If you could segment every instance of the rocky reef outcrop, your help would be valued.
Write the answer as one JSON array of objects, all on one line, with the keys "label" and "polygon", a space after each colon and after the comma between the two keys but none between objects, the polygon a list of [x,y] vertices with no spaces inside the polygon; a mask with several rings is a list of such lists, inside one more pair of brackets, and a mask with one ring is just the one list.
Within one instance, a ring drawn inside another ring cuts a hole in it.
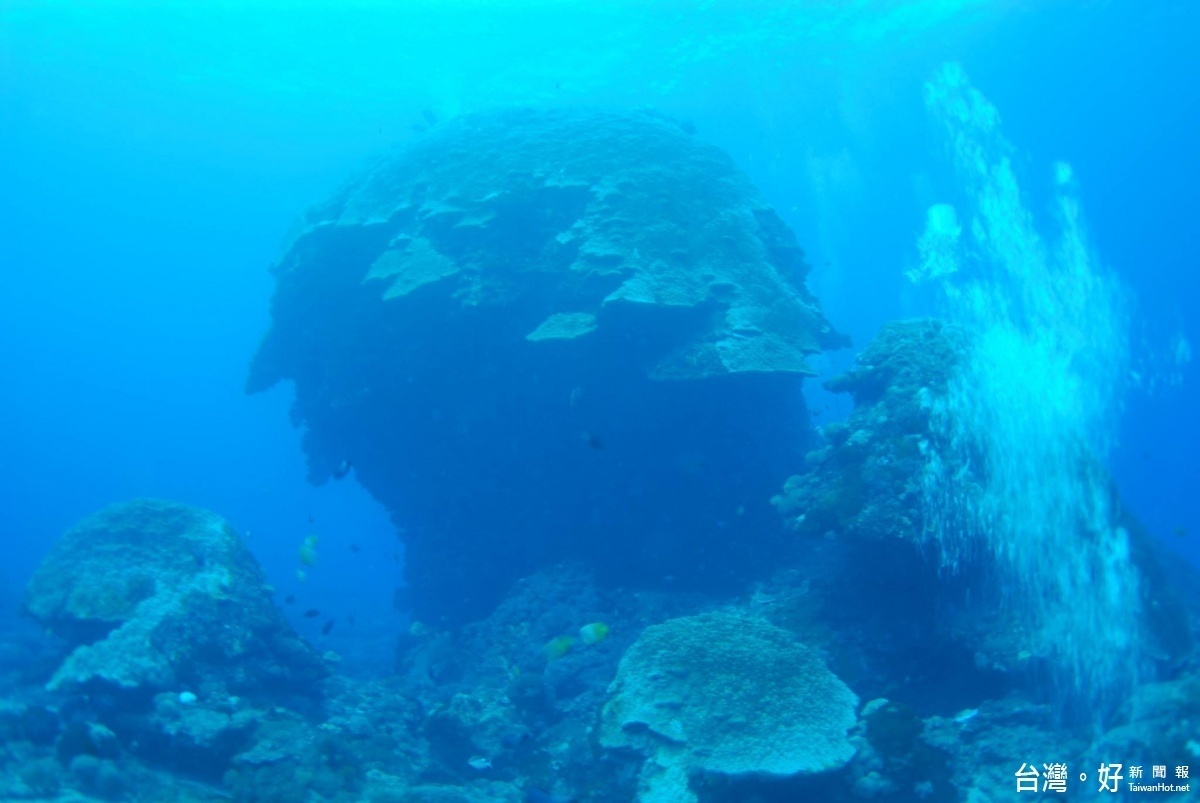
[{"label": "rocky reef outcrop", "polygon": [[146,698],[158,693],[184,690],[264,697],[315,694],[317,682],[329,673],[321,657],[296,635],[272,601],[261,568],[230,525],[214,513],[175,503],[145,499],[111,506],[86,519],[62,536],[30,580],[23,606],[28,614],[63,639],[67,653],[47,683],[50,690],[95,690]]},{"label": "rocky reef outcrop", "polygon": [[[968,686],[997,690],[1014,683],[1036,688],[1078,655],[1063,655],[1070,648],[1084,656],[1086,627],[1119,627],[1103,620],[1103,596],[1087,585],[1110,583],[1110,561],[1132,576],[1136,595],[1120,626],[1128,645],[1127,663],[1137,668],[1118,696],[1127,698],[1135,684],[1173,671],[1193,647],[1188,613],[1164,571],[1160,547],[1122,506],[1107,472],[1083,446],[1072,444],[1060,452],[1067,465],[1047,466],[1046,487],[1013,490],[1021,493],[1066,494],[1061,477],[1084,477],[1103,499],[1120,552],[1108,547],[1108,534],[1083,521],[1067,540],[1076,552],[1068,556],[1045,554],[1045,570],[1037,578],[1013,578],[1013,553],[1037,552],[1038,542],[1020,540],[1037,527],[1008,527],[1006,501],[993,486],[993,476],[1003,470],[1002,460],[1018,459],[1026,452],[1020,443],[1007,444],[1004,454],[977,448],[982,438],[966,429],[945,427],[947,400],[963,377],[974,346],[970,332],[928,319],[888,323],[858,358],[854,369],[826,383],[829,389],[852,394],[856,407],[847,420],[823,428],[826,445],[807,454],[807,471],[790,478],[773,502],[797,535],[838,543],[839,556],[819,583],[830,611],[854,612],[862,659],[879,669],[921,656],[920,665],[936,654]],[[1103,718],[1115,712],[1115,704],[1098,704],[1089,685],[1105,681],[1099,676],[1050,694],[1062,703],[1090,698],[1080,715]],[[905,594],[897,594],[896,576],[912,578]],[[1059,583],[1076,589],[1070,600],[1060,600]],[[888,588],[892,604],[876,592]],[[1075,635],[1059,639],[1055,627]],[[863,609],[864,597],[876,603]]]},{"label": "rocky reef outcrop", "polygon": [[[1183,766],[1195,755],[1199,667],[1193,650],[1170,677],[1139,686],[1102,731],[1066,727],[1057,712],[1021,683],[986,683],[989,668],[973,667],[953,616],[913,616],[926,603],[909,599],[937,584],[936,575],[922,575],[905,592],[883,581],[916,565],[889,559],[870,572],[862,550],[913,545],[903,538],[797,538],[798,556],[768,580],[728,597],[607,587],[596,582],[587,565],[557,565],[516,582],[489,616],[462,628],[414,627],[402,641],[398,674],[375,680],[333,675],[320,683],[321,705],[306,705],[293,694],[233,693],[243,653],[184,654],[205,669],[194,694],[129,688],[97,676],[45,686],[57,662],[36,682],[15,677],[0,692],[0,798],[281,802],[289,801],[507,803],[631,800],[716,803],[798,800],[950,803],[1006,799],[1020,760],[1065,761],[1073,778],[1103,755]],[[225,522],[209,513],[166,503],[142,502],[110,509],[80,525],[78,533],[134,528],[145,537],[67,538],[86,562],[112,560],[107,577],[119,581],[118,561],[151,572],[129,549],[153,554],[159,609],[197,591],[196,542],[228,546]],[[49,588],[41,575],[36,594],[63,620],[58,632],[95,631],[62,610],[112,618],[130,605]],[[208,588],[222,590],[221,576],[250,578],[235,561],[201,549],[214,580]],[[259,661],[277,636],[269,629],[254,636]],[[969,631],[975,635],[1010,623],[994,616]],[[948,642],[968,657],[966,665],[951,662]],[[1195,590],[1193,572],[1168,581]],[[0,647],[25,637],[0,631]],[[70,562],[59,554],[52,565],[64,573]],[[235,633],[238,614],[226,612]]]},{"label": "rocky reef outcrop", "polygon": [[311,479],[319,483],[352,467],[358,480],[394,513],[408,549],[414,600],[421,617],[459,623],[485,614],[512,581],[560,560],[587,560],[600,578],[653,584],[669,576],[675,587],[731,588],[762,566],[732,533],[753,527],[770,532],[767,499],[805,448],[813,444],[799,390],[808,354],[843,344],[804,285],[807,267],[792,233],[725,154],[654,114],[511,110],[456,118],[381,161],[307,215],[277,264],[271,325],[252,364],[247,389],[257,392],[287,379],[295,386],[294,421],[304,427]]}]

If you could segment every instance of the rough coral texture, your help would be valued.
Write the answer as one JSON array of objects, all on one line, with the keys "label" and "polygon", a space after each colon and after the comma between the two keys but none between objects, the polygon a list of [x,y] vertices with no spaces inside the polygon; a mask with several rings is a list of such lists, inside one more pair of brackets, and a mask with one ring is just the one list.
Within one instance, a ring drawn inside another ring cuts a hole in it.
[{"label": "rough coral texture", "polygon": [[[975,665],[965,669],[999,677],[1039,678],[1053,657],[1036,627],[1037,617],[997,580],[998,558],[983,537],[960,539],[965,545],[953,569],[948,569],[934,533],[938,531],[970,532],[967,521],[949,521],[944,511],[974,506],[988,483],[989,466],[982,453],[948,439],[933,423],[934,412],[960,376],[973,345],[971,333],[936,320],[921,319],[886,324],[849,372],[826,383],[829,390],[852,394],[856,407],[846,421],[824,427],[825,446],[807,454],[808,471],[790,478],[773,502],[793,531],[806,536],[834,536],[846,546],[844,564],[825,578],[826,589],[851,589],[833,610],[851,611],[857,600],[872,600],[869,618],[877,632],[864,639],[868,652],[921,623],[919,636],[927,653],[936,645],[946,666],[968,654]],[[1186,614],[1163,574],[1158,548],[1128,513],[1120,513],[1120,523],[1130,535],[1129,563],[1140,575],[1140,616],[1135,630],[1141,647],[1164,668],[1191,648]],[[874,567],[890,575],[914,578],[900,605],[880,600],[875,592],[888,588],[898,597],[886,578],[864,582],[864,573]],[[1076,462],[1078,472],[1105,472],[1104,468],[1081,451]],[[951,495],[943,478],[955,477],[955,504],[942,504]],[[877,658],[893,663],[897,658],[881,654]],[[934,475],[927,469],[936,462],[940,470]],[[1091,536],[1081,535],[1080,550]],[[1120,509],[1115,489],[1112,502]]]},{"label": "rough coral texture", "polygon": [[827,446],[810,452],[806,459],[812,470],[789,478],[782,492],[772,500],[789,525],[800,533],[819,536],[831,531],[848,536],[872,539],[892,537],[918,539],[922,527],[921,486],[930,436],[928,396],[945,392],[946,386],[962,362],[965,334],[939,321],[928,319],[888,323],[857,359],[854,369],[825,383],[830,391],[850,393],[856,406],[847,421],[828,425],[823,431]]},{"label": "rough coral texture", "polygon": [[96,682],[120,689],[148,692],[212,683],[245,694],[303,690],[328,673],[321,659],[295,635],[271,601],[262,571],[231,526],[214,513],[179,504],[145,499],[111,506],[82,521],[58,541],[29,583],[25,604],[28,613],[66,640],[70,651],[48,683],[51,689],[76,687]]},{"label": "rough coral texture", "polygon": [[796,641],[790,633],[763,620],[734,611],[721,611],[674,619],[649,627],[623,657],[602,714],[600,740],[607,747],[632,747],[647,753],[650,758],[642,773],[641,800],[686,799],[686,776],[695,773],[786,776],[827,771],[844,765],[855,752],[846,734],[855,724],[856,695],[830,671],[817,653]]},{"label": "rough coral texture", "polygon": [[[513,580],[563,560],[592,560],[600,572],[644,583],[671,574],[676,586],[731,587],[751,570],[752,557],[731,545],[728,517],[741,507],[746,525],[771,526],[765,501],[810,438],[799,390],[811,352],[843,345],[803,283],[808,269],[792,233],[723,152],[690,136],[672,122],[650,114],[522,110],[473,115],[450,121],[376,164],[307,216],[277,264],[271,326],[252,364],[247,388],[254,392],[291,379],[313,482],[325,482],[344,461],[353,465],[356,479],[393,512],[404,529],[415,605],[422,617],[460,623],[485,614]],[[707,559],[678,564],[682,550],[703,552]]]}]

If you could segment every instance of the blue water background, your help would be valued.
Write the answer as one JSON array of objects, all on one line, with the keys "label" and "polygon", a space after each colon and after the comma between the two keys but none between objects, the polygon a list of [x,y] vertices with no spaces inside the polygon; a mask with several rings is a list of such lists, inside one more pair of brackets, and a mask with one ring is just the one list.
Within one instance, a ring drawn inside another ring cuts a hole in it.
[{"label": "blue water background", "polygon": [[[364,158],[415,136],[427,120],[513,103],[629,109],[648,105],[697,125],[698,136],[725,148],[793,227],[814,268],[809,281],[834,325],[853,336],[856,348],[817,359],[824,374],[837,373],[885,320],[927,312],[904,278],[929,205],[954,196],[954,175],[922,98],[922,87],[942,62],[956,60],[1000,112],[1031,209],[1048,211],[1054,161],[1070,161],[1079,180],[1093,246],[1137,295],[1137,352],[1159,389],[1130,395],[1113,467],[1128,506],[1173,549],[1200,565],[1200,421],[1195,414],[1196,362],[1181,367],[1182,384],[1165,388],[1179,334],[1193,342],[1200,291],[1200,90],[1200,8],[1186,2],[634,3],[10,3],[0,6],[0,535],[2,583],[18,588],[63,529],[107,503],[147,494],[212,508],[243,531],[276,586],[382,637],[397,624],[390,597],[403,572],[401,548],[387,514],[350,480],[315,489],[307,484],[298,433],[288,422],[290,387],[247,398],[242,391],[248,361],[269,320],[270,266],[294,217],[335,188]],[[298,546],[310,532],[320,536],[320,558],[303,584],[295,576]],[[826,396],[813,381],[807,395],[825,420],[845,414],[848,400]]]}]

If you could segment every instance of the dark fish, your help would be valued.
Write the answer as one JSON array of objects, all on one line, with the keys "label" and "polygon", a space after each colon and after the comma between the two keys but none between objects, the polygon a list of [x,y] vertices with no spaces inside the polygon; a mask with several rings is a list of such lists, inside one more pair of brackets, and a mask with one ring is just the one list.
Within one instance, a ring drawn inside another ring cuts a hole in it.
[{"label": "dark fish", "polygon": [[1175,528],[1174,533],[1177,537],[1185,537],[1187,534],[1187,530],[1184,526],[1180,526]]},{"label": "dark fish", "polygon": [[697,129],[695,123],[689,120],[683,120],[678,123],[679,128],[685,133],[689,135],[696,135]]},{"label": "dark fish", "polygon": [[309,524],[313,524],[315,520],[314,516],[310,513],[308,517],[308,522]]},{"label": "dark fish", "polygon": [[356,543],[352,543],[350,546],[350,550],[354,553],[359,553],[360,551],[360,547]]},{"label": "dark fish", "polygon": [[356,616],[354,612],[352,612],[347,617],[348,624],[352,629],[356,623]]},{"label": "dark fish", "polygon": [[290,605],[295,603],[296,599],[294,594],[289,594],[284,598],[285,603]]},{"label": "dark fish", "polygon": [[330,618],[323,626],[321,630],[321,635],[328,635],[334,627],[335,621]]},{"label": "dark fish", "polygon": [[352,465],[350,461],[343,459],[332,471],[332,476],[335,480],[339,480],[345,477],[350,472]]},{"label": "dark fish", "polygon": [[581,438],[591,449],[600,450],[604,449],[604,444],[602,440],[593,433],[585,431],[586,432],[581,433]]},{"label": "dark fish", "polygon": [[308,609],[302,614],[303,618],[315,618],[320,615],[320,610],[313,608],[315,609]]},{"label": "dark fish", "polygon": [[524,799],[525,803],[576,803],[578,798],[555,795],[533,787],[529,787],[525,791]]},{"label": "dark fish", "polygon": [[503,746],[509,749],[513,749],[526,743],[531,739],[531,735],[526,731],[516,731],[503,734],[501,738],[501,742]]},{"label": "dark fish", "polygon": [[421,113],[423,118],[429,126],[433,126],[438,125],[439,119],[436,113],[431,108],[424,108]]}]

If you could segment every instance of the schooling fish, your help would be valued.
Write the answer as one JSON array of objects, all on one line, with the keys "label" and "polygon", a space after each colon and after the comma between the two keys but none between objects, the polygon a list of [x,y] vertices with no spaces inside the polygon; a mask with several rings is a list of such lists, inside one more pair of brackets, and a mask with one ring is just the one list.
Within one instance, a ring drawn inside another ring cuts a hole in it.
[{"label": "schooling fish", "polygon": [[334,627],[335,621],[331,619],[327,621],[324,625],[321,630],[321,635],[327,635],[331,632]]},{"label": "schooling fish", "polygon": [[290,605],[295,603],[296,599],[294,594],[289,594],[284,598],[285,603]]},{"label": "schooling fish", "polygon": [[331,471],[332,476],[335,480],[339,480],[345,477],[350,471],[352,467],[352,463],[348,460],[344,459]]},{"label": "schooling fish", "polygon": [[318,617],[320,613],[319,609],[312,608],[314,609],[309,609],[303,612],[302,616],[309,619]]}]

